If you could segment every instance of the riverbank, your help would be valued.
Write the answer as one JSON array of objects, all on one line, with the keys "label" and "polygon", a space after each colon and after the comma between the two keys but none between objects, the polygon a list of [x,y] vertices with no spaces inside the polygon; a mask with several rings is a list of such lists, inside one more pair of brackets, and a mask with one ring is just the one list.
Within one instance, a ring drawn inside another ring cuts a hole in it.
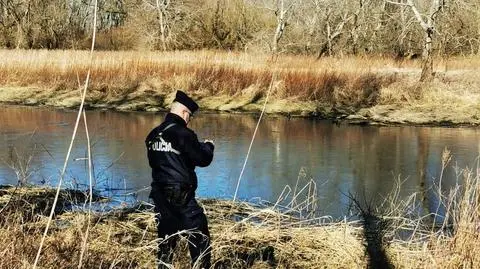
[{"label": "riverbank", "polygon": [[[398,61],[382,58],[323,58],[318,60],[312,57],[294,56],[280,56],[275,62],[266,55],[203,51],[177,52],[96,52],[86,102],[88,108],[128,111],[158,111],[167,109],[177,89],[184,89],[196,99],[204,111],[237,112],[258,112],[262,109],[270,84],[274,78],[266,109],[266,113],[294,116],[339,120],[361,124],[396,124],[447,125],[451,126],[480,124],[480,83],[476,78],[480,59],[450,59],[446,61],[437,61],[435,81],[428,83],[419,83],[420,63],[416,61]],[[78,108],[80,101],[80,93],[88,68],[88,51],[0,50],[0,103],[63,108]]]},{"label": "riverbank", "polygon": [[[366,261],[364,257],[360,229],[346,222],[323,225],[323,219],[304,221],[270,208],[261,208],[245,203],[220,200],[200,200],[209,219],[210,230],[212,235],[213,263],[216,268],[318,268],[326,266],[341,268],[364,267]],[[96,212],[89,217],[86,211],[79,209],[72,211],[63,205],[70,204],[70,197],[78,197],[78,191],[62,190],[57,209],[47,236],[40,261],[41,268],[74,268],[78,266],[79,257],[86,228],[90,225],[87,249],[83,260],[84,268],[155,268],[156,246],[156,230],[151,206],[146,204],[137,206]],[[48,218],[49,208],[53,200],[54,190],[42,188],[25,188],[3,187],[0,191],[0,208],[2,216],[0,223],[0,248],[3,254],[0,263],[0,268],[31,268]],[[190,268],[185,238],[177,248],[174,261],[175,268]],[[77,204],[84,204],[77,199]]]},{"label": "riverbank", "polygon": [[[295,208],[286,211],[274,206],[261,207],[246,203],[221,200],[201,200],[209,221],[212,238],[212,252],[214,268],[438,268],[479,268],[480,259],[477,254],[480,249],[479,227],[480,219],[480,177],[476,171],[466,169],[462,172],[464,185],[443,197],[442,201],[447,207],[447,220],[436,227],[428,226],[428,221],[432,216],[414,216],[412,210],[414,196],[408,201],[397,201],[394,193],[385,201],[381,209],[363,207],[354,197],[350,197],[360,219],[356,221],[335,221],[326,216],[311,216],[304,218],[292,213]],[[46,238],[39,265],[43,268],[74,268],[78,265],[87,226],[89,230],[82,268],[155,268],[156,233],[151,205],[144,204],[133,207],[124,207],[94,212],[91,216],[82,208],[87,196],[78,191],[62,190],[52,223]],[[47,188],[2,186],[0,190],[0,248],[2,255],[0,268],[31,268],[46,224],[53,199],[54,190]],[[174,268],[190,268],[185,238],[175,251]],[[101,198],[95,197],[96,209],[101,203]],[[80,205],[75,210],[71,210],[73,204]],[[298,200],[299,207],[306,203]]]}]

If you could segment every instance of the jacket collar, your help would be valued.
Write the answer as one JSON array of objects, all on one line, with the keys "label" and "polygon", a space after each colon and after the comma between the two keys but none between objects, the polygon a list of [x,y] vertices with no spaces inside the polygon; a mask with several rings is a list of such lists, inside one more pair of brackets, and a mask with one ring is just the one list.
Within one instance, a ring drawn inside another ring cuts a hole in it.
[{"label": "jacket collar", "polygon": [[177,115],[173,113],[168,113],[165,118],[165,122],[170,122],[175,123],[180,125],[185,126],[187,125],[184,119]]}]

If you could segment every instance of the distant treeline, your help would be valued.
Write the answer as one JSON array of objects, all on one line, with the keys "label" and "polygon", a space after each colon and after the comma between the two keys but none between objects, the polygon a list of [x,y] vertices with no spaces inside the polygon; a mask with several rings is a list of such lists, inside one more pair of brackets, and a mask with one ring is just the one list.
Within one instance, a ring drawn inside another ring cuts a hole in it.
[{"label": "distant treeline", "polygon": [[[480,0],[295,0],[98,0],[97,39],[96,48],[106,50],[125,50],[138,49],[159,50],[214,49],[256,51],[264,52],[273,51],[321,56],[355,54],[376,54],[403,57],[416,57],[421,54],[425,44],[425,32],[433,32],[433,52],[442,56],[480,54]],[[94,0],[0,0],[0,47],[6,48],[49,49],[88,49],[91,41]],[[426,27],[430,19],[435,23]],[[423,26],[420,18],[427,22]]]}]

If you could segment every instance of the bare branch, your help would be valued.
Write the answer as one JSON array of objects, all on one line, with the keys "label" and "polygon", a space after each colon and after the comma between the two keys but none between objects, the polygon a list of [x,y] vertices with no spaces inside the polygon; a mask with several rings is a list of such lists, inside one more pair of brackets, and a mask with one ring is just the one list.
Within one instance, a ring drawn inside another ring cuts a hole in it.
[{"label": "bare branch", "polygon": [[401,2],[388,0],[385,0],[386,3],[388,3],[401,6],[410,6],[409,4]]},{"label": "bare branch", "polygon": [[407,1],[415,15],[415,16],[423,29],[426,31],[428,30],[430,26],[424,21],[420,13],[415,5],[412,0],[407,0]]}]

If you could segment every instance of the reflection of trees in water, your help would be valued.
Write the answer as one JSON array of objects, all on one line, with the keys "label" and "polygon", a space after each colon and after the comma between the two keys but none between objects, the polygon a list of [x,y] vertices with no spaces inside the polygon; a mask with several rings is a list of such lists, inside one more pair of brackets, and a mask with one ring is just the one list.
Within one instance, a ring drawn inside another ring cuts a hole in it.
[{"label": "reflection of trees in water", "polygon": [[[361,128],[354,128],[348,131],[349,135],[344,138],[349,148],[348,156],[344,159],[348,159],[354,180],[352,189],[359,195],[365,195],[366,201],[381,201],[385,195],[391,191],[396,177],[400,176],[401,179],[409,178],[408,182],[417,183],[412,182],[412,177],[415,178],[415,174],[409,175],[404,172],[419,170],[414,165],[417,156],[415,139],[417,135],[416,129],[408,127],[365,127]],[[408,189],[401,192],[408,195]],[[410,186],[407,182],[406,186]]]},{"label": "reflection of trees in water", "polygon": [[417,158],[417,174],[418,182],[417,186],[419,187],[420,197],[422,202],[423,210],[428,214],[430,207],[428,197],[428,188],[432,187],[427,185],[427,169],[429,150],[429,140],[427,134],[427,130],[424,128],[420,128],[417,133],[417,147],[418,151]]},{"label": "reflection of trees in water", "polygon": [[[437,207],[428,197],[428,190],[434,182],[435,172],[440,169],[441,150],[448,145],[455,157],[457,152],[465,152],[466,145],[478,143],[479,131],[474,129],[460,129],[401,127],[382,127],[342,125],[338,126],[320,121],[268,116],[262,119],[247,167],[249,184],[262,184],[261,188],[275,196],[286,185],[295,184],[300,168],[304,166],[321,185],[328,180],[327,185],[318,188],[327,202],[337,203],[342,200],[340,190],[344,192],[355,192],[360,195],[367,193],[376,195],[389,193],[397,176],[408,181],[402,195],[407,195],[413,190],[422,190],[425,209]],[[163,121],[165,113],[120,113],[108,111],[89,111],[87,115],[93,141],[98,143],[94,146],[94,159],[100,155],[114,159],[124,152],[125,167],[129,172],[144,178],[142,184],[148,184],[149,178],[148,166],[146,162],[143,142],[149,131]],[[218,171],[209,170],[209,175],[221,178],[226,190],[235,189],[237,179],[258,119],[256,115],[198,113],[189,126],[198,133],[199,139],[212,138],[216,140],[217,152],[214,165]],[[46,139],[42,142],[50,150],[62,153],[67,148],[61,135],[70,136],[76,114],[55,110],[26,107],[0,107],[0,132],[16,134],[36,130],[36,138]],[[83,147],[83,130],[80,129],[76,146]],[[42,154],[43,162],[49,162],[52,158],[47,154]],[[449,182],[445,181],[445,187],[454,183],[450,178]],[[465,160],[477,152],[470,152]],[[211,181],[218,183],[220,179],[216,178]],[[450,169],[447,176],[452,174]],[[84,152],[75,152],[80,155]]]},{"label": "reflection of trees in water", "polygon": [[[361,195],[369,195],[369,199],[381,201],[382,196],[390,192],[396,177],[406,178],[413,184],[420,184],[417,180],[425,183],[425,172],[428,155],[428,143],[422,142],[416,142],[419,135],[416,128],[405,127],[383,127],[337,126],[317,121],[277,118],[268,118],[263,120],[260,126],[252,155],[270,153],[269,160],[256,159],[265,163],[265,166],[258,167],[258,163],[251,163],[247,166],[257,170],[251,173],[262,176],[271,176],[274,183],[283,187],[295,180],[297,171],[303,166],[308,167],[316,179],[327,181],[336,189],[328,194],[337,201],[341,200],[338,190],[347,191],[354,191]],[[201,132],[222,136],[225,140],[224,147],[228,147],[227,157],[238,162],[228,164],[230,171],[238,171],[240,165],[238,161],[242,161],[258,118],[251,116],[229,115],[231,116],[205,115],[196,119],[195,123]],[[243,139],[245,148],[228,145],[239,139]],[[280,169],[275,164],[280,162],[289,167]],[[208,132],[203,130],[207,124],[211,125]],[[408,196],[410,188],[402,192]],[[348,179],[350,174],[353,178],[350,183]],[[422,172],[421,176],[416,176],[416,172]],[[405,174],[405,171],[412,171],[411,174]],[[322,171],[322,175],[313,171]],[[295,152],[295,147],[300,150]],[[255,160],[255,155],[250,157]],[[235,173],[232,178],[237,178]],[[426,136],[425,132],[420,135]],[[422,141],[428,139],[424,137]]]},{"label": "reflection of trees in water", "polygon": [[196,131],[199,136],[203,135],[211,137],[214,139],[225,139],[222,137],[230,137],[237,136],[240,134],[248,133],[252,134],[254,129],[257,122],[256,118],[252,116],[229,115],[225,114],[199,114],[194,118],[189,127]]},{"label": "reflection of trees in water", "polygon": [[[0,121],[2,124],[2,130],[10,130],[16,132],[31,131],[35,130],[39,133],[66,132],[70,130],[73,132],[73,127],[76,117],[76,113],[63,111],[38,108],[22,107],[5,107],[0,109]],[[155,126],[157,120],[161,120],[158,115],[143,113],[115,113],[107,111],[89,111],[87,114],[87,120],[92,126],[91,132],[102,134],[107,133],[114,137],[118,137],[134,139],[147,136],[147,128]],[[79,136],[83,134],[83,125],[80,126]]]}]

